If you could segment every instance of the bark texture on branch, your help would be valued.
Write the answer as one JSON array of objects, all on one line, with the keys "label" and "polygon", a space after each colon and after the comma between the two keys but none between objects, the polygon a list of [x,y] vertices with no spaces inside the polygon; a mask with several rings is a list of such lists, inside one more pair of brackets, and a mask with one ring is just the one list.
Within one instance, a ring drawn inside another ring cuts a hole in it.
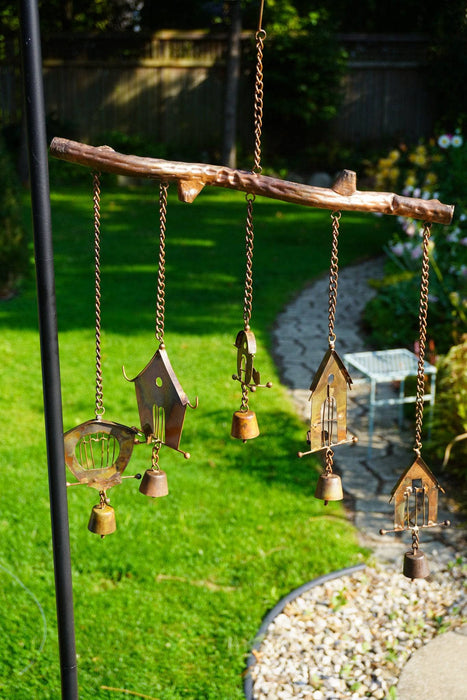
[{"label": "bark texture on branch", "polygon": [[371,212],[407,217],[435,223],[449,224],[452,219],[454,207],[435,200],[427,200],[401,196],[393,193],[360,191],[356,189],[356,174],[346,170],[338,176],[332,188],[321,188],[221,166],[198,163],[188,163],[120,154],[107,146],[95,147],[61,138],[54,138],[50,146],[50,153],[53,157],[101,171],[136,177],[141,177],[177,183],[180,200],[191,203],[206,185],[231,189],[306,206],[331,210]]}]

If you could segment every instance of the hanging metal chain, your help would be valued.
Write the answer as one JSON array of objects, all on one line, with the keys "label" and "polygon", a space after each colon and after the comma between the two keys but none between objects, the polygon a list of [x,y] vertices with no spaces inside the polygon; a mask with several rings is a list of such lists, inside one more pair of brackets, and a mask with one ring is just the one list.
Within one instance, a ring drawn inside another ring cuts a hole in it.
[{"label": "hanging metal chain", "polygon": [[156,440],[153,444],[152,450],[151,463],[151,468],[156,471],[160,471],[159,460],[159,454],[162,444],[160,440]]},{"label": "hanging metal chain", "polygon": [[[255,87],[254,114],[255,142],[254,164],[253,173],[261,173],[261,143],[263,108],[263,46],[266,33],[261,27],[263,14],[264,0],[261,0],[258,29],[256,33],[256,41],[257,53]],[[252,280],[253,251],[254,243],[253,214],[253,204],[255,200],[255,195],[246,193],[247,208],[246,229],[246,269],[245,284],[243,317],[245,330],[249,330],[252,310],[253,289]],[[242,404],[246,398],[243,397]]]},{"label": "hanging metal chain", "polygon": [[419,317],[419,355],[417,375],[416,410],[415,443],[414,450],[419,457],[422,447],[421,437],[423,418],[425,383],[424,364],[425,352],[428,304],[429,280],[429,242],[431,231],[431,223],[424,222],[423,231],[421,279],[420,294]]},{"label": "hanging metal chain", "polygon": [[94,249],[95,271],[95,329],[96,381],[95,404],[95,415],[97,420],[104,414],[105,410],[103,403],[103,388],[101,358],[101,285],[100,270],[101,266],[100,257],[100,172],[93,172],[93,203],[94,225]]},{"label": "hanging metal chain", "polygon": [[156,319],[156,326],[155,335],[160,344],[160,347],[164,347],[164,330],[165,308],[165,239],[167,211],[167,193],[169,185],[165,182],[161,182],[159,189],[159,219],[160,225],[159,254],[157,284]]},{"label": "hanging metal chain", "polygon": [[245,241],[246,245],[246,272],[245,279],[244,302],[243,317],[245,330],[249,330],[252,310],[253,290],[252,268],[253,262],[254,237],[253,220],[253,204],[256,196],[247,194],[246,196],[247,206],[246,233]]},{"label": "hanging metal chain", "polygon": [[329,333],[328,338],[329,346],[332,350],[335,344],[336,338],[334,331],[337,298],[338,278],[338,247],[339,221],[341,217],[341,212],[331,212],[332,222],[332,246],[330,267],[329,280]]},{"label": "hanging metal chain", "polygon": [[262,169],[261,164],[261,143],[262,131],[263,109],[263,97],[264,93],[263,88],[264,84],[263,79],[263,51],[264,41],[266,37],[266,32],[261,28],[262,12],[262,7],[261,5],[260,27],[256,33],[256,41],[257,57],[256,66],[255,89],[254,112],[255,145],[254,160],[254,164],[253,173],[261,173]]},{"label": "hanging metal chain", "polygon": [[419,529],[420,528],[416,527],[412,529],[412,554],[416,554],[419,548]]},{"label": "hanging metal chain", "polygon": [[333,461],[334,452],[333,451],[329,446],[326,450],[325,457],[325,474],[330,474],[332,473]]}]

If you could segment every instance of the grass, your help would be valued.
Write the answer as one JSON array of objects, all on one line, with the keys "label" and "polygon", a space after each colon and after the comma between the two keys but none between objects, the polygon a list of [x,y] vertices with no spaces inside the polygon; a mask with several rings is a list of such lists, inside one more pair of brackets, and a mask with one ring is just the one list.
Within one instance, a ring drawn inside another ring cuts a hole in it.
[{"label": "grass", "polygon": [[[258,342],[256,364],[264,380],[274,382],[272,390],[259,390],[251,399],[262,435],[245,445],[230,438],[231,415],[240,405],[239,385],[230,379],[237,361],[233,341],[242,324],[245,201],[238,193],[208,190],[191,205],[182,205],[169,193],[166,295],[166,347],[177,375],[191,402],[199,395],[199,409],[187,413],[181,446],[193,455],[189,461],[167,449],[161,451],[161,466],[168,473],[170,496],[156,502],[141,495],[131,479],[109,492],[117,517],[117,533],[102,540],[86,530],[91,507],[98,501],[97,491],[82,487],[68,489],[80,699],[124,698],[123,690],[161,700],[236,700],[242,698],[242,674],[249,648],[264,615],[286,592],[321,574],[357,563],[364,556],[340,504],[324,505],[312,497],[319,469],[315,459],[298,460],[295,453],[304,446],[306,427],[298,420],[273,362],[270,332],[279,311],[304,286],[327,269],[330,251],[330,213],[259,199],[255,204],[254,296],[252,325]],[[35,289],[31,281],[17,298],[1,305],[0,417],[5,430],[0,445],[0,624],[5,633],[0,637],[0,697],[45,699],[60,696],[52,553]],[[157,191],[153,188],[121,189],[102,187],[102,303],[104,398],[107,419],[134,426],[138,419],[133,386],[123,379],[121,367],[133,378],[145,365],[157,347],[154,337],[156,269],[158,237]],[[85,186],[52,191],[57,302],[65,430],[94,417],[94,306],[91,196]],[[339,256],[342,264],[379,253],[392,228],[386,220],[356,214],[343,216]],[[136,447],[126,473],[144,472],[150,465],[150,448]],[[44,642],[44,620],[49,628]]]}]

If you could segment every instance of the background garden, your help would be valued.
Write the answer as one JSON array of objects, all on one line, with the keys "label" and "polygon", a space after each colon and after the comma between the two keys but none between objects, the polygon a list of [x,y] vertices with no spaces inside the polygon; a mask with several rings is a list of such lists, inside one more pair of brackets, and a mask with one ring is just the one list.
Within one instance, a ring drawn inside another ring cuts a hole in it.
[{"label": "background garden", "polygon": [[[253,396],[262,436],[245,446],[229,438],[231,415],[239,406],[238,386],[230,379],[235,367],[234,338],[242,323],[245,201],[240,194],[205,190],[191,206],[178,203],[174,191],[168,195],[166,345],[175,370],[190,400],[199,395],[200,408],[188,413],[181,445],[193,455],[188,462],[164,449],[160,457],[169,479],[170,496],[155,503],[138,493],[137,482],[128,481],[109,495],[117,513],[118,532],[102,541],[87,531],[88,516],[97,494],[86,488],[68,489],[80,691],[81,698],[118,698],[117,687],[160,700],[242,698],[241,677],[249,647],[264,614],[284,594],[314,576],[362,561],[366,557],[340,504],[330,504],[326,510],[313,497],[319,462],[296,459],[305,432],[279,382],[269,335],[277,314],[305,285],[326,272],[329,259],[329,213],[258,199],[255,205],[255,278],[253,324],[258,342],[257,363],[263,377],[275,386]],[[35,287],[32,260],[29,191],[17,178],[17,150],[12,152],[11,127],[0,149],[0,287],[2,419],[6,430],[0,446],[0,623],[9,633],[0,639],[0,697],[51,698],[59,695],[54,588]],[[432,134],[411,142],[403,137],[363,147],[329,141],[313,145],[315,157],[328,148],[328,168],[355,167],[367,187],[432,197],[457,206],[451,227],[433,226],[429,323],[430,359],[439,363],[438,395],[430,451],[431,465],[438,476],[446,444],[467,431],[466,327],[467,241],[463,97],[458,99],[456,113],[448,94]],[[155,184],[119,184],[110,175],[102,180],[102,304],[104,399],[108,419],[130,425],[138,422],[134,389],[122,377],[121,366],[134,377],[157,349],[154,332],[158,232],[157,191]],[[82,169],[53,161],[50,165],[64,420],[65,429],[92,418],[94,405],[94,296],[91,176]],[[383,217],[348,214],[340,244],[341,265],[386,253],[387,275],[365,317],[369,347],[413,346],[417,336],[419,224]],[[302,41],[294,47],[307,75],[306,32],[338,16],[352,22],[350,10],[336,1],[333,15],[304,13],[301,3],[272,3],[279,42],[281,28],[295,26]],[[466,441],[457,441],[442,480],[452,479],[458,494],[465,488]],[[265,129],[265,144],[271,170],[289,176],[286,144],[275,150],[275,129]],[[119,133],[109,145],[147,155],[155,145],[137,135]],[[331,110],[301,102],[299,129],[315,128],[315,117],[339,108],[330,89]],[[442,33],[461,6],[453,3],[429,25],[446,51]],[[127,472],[143,472],[150,464],[150,451],[144,446],[136,448]],[[291,140],[290,163],[301,173],[299,150]],[[428,16],[418,7],[417,21],[419,30]],[[445,55],[446,84],[450,82],[449,56]],[[9,16],[13,32],[17,21],[14,12]],[[86,23],[86,13],[71,21]],[[244,21],[253,16],[247,6]]]}]

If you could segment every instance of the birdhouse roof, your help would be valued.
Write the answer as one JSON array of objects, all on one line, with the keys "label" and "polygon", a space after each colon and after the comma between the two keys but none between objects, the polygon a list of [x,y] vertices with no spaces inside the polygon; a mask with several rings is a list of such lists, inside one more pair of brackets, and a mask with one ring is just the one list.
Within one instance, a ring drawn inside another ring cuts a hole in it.
[{"label": "birdhouse roof", "polygon": [[[150,386],[153,393],[157,396],[160,392],[156,379],[160,377],[162,381],[161,384],[164,390],[164,395],[172,401],[176,399],[184,406],[188,405],[189,401],[171,365],[167,352],[164,348],[159,348],[143,370],[131,381],[137,384],[144,384]],[[167,381],[169,383],[170,391],[168,391]],[[157,405],[161,405],[160,401],[156,401]]]},{"label": "birdhouse roof", "polygon": [[343,362],[335,350],[329,348],[325,354],[321,363],[314,377],[310,387],[310,391],[315,391],[319,383],[324,376],[327,382],[327,376],[334,365],[344,378],[350,388],[352,380]]},{"label": "birdhouse roof", "polygon": [[391,493],[390,502],[401,486],[403,486],[404,482],[407,478],[413,478],[413,479],[426,477],[429,481],[431,485],[440,489],[444,494],[444,489],[443,489],[434,475],[421,457],[417,456],[416,460],[403,472]]}]

